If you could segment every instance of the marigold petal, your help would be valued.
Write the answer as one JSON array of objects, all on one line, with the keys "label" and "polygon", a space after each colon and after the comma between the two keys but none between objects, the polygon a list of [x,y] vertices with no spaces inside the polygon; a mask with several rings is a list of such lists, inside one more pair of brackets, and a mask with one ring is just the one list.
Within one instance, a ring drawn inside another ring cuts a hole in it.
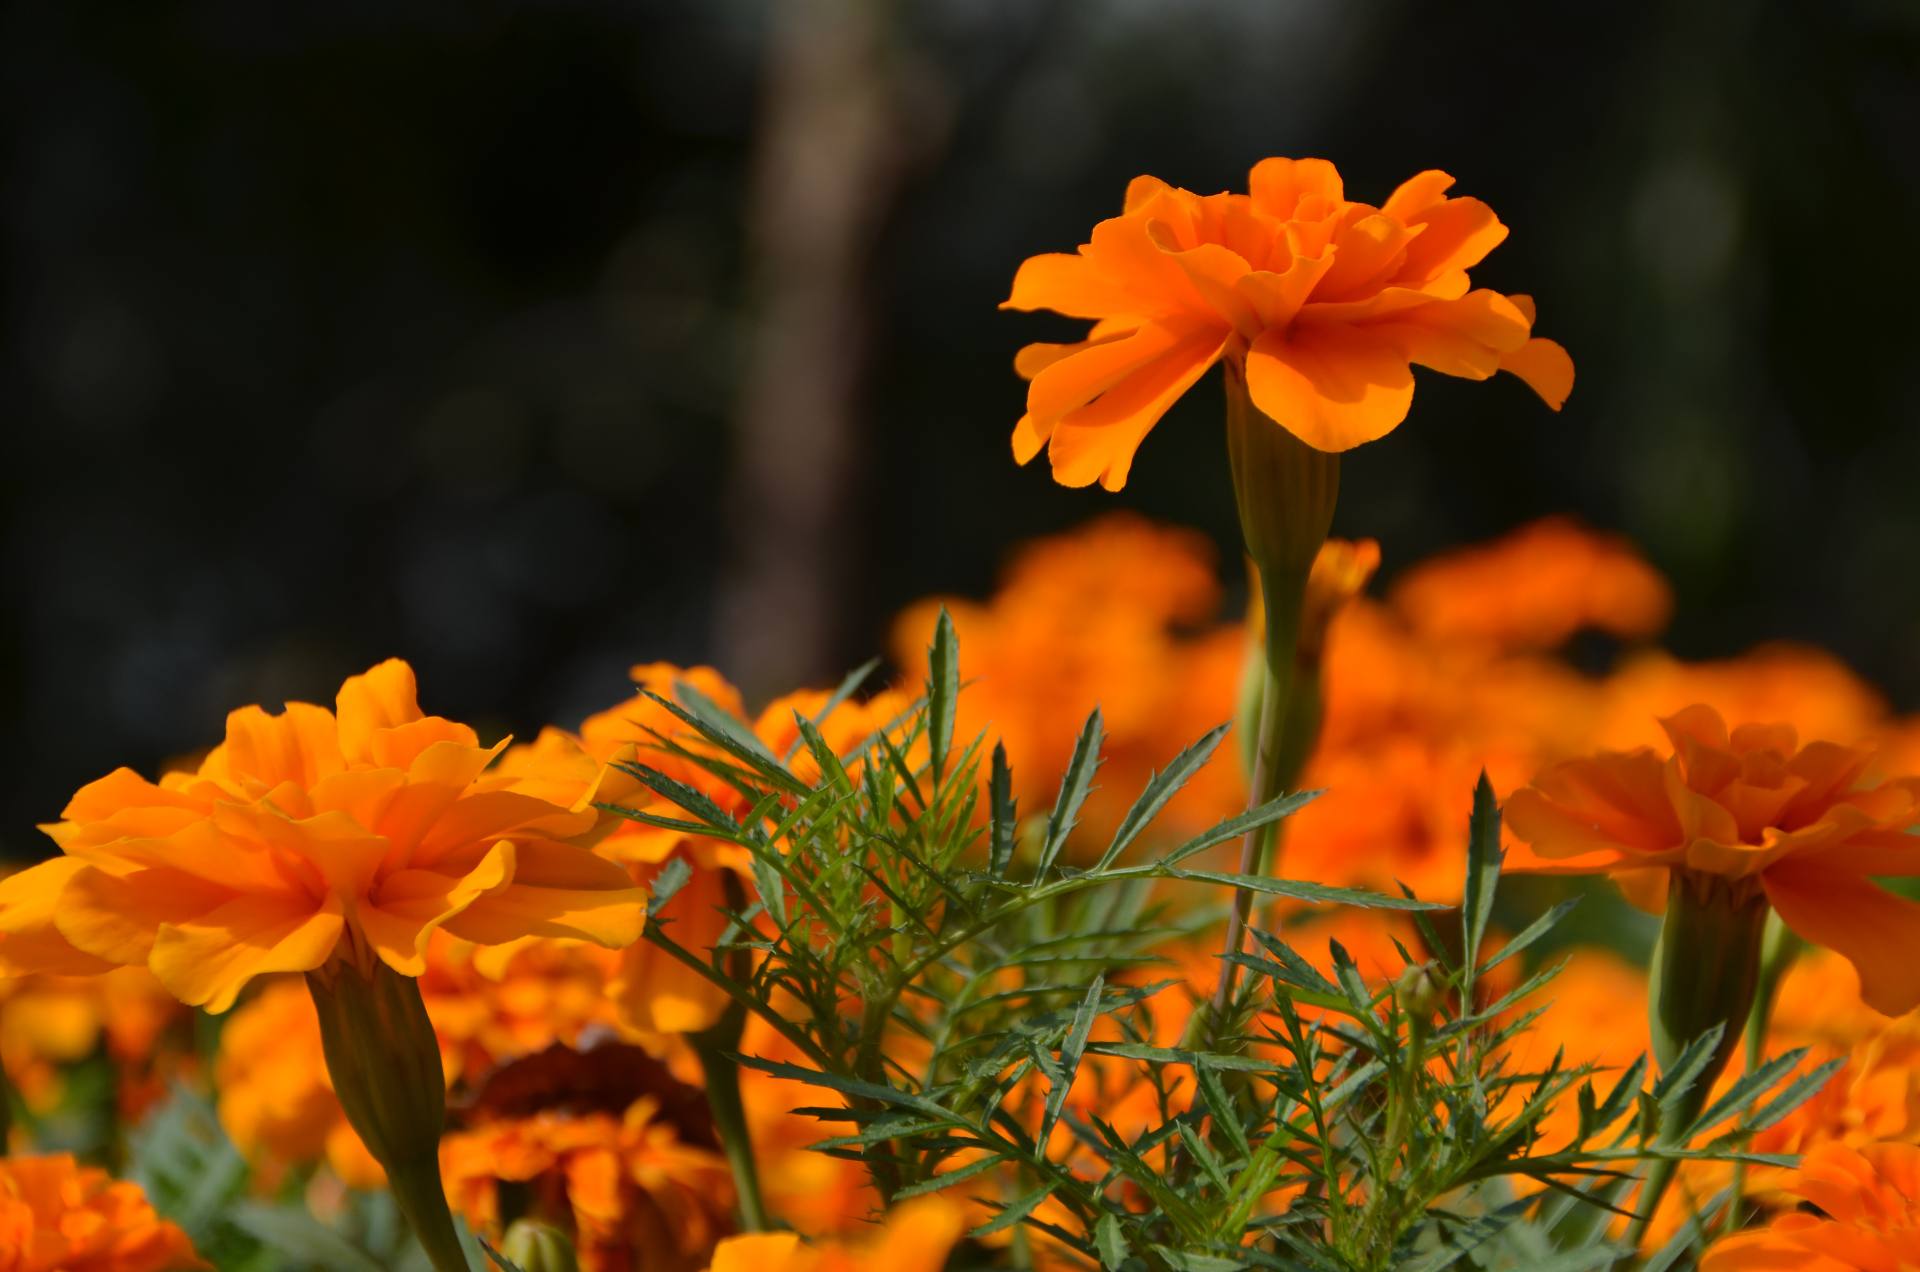
[{"label": "marigold petal", "polygon": [[1193,332],[1127,376],[1090,403],[1060,418],[1050,438],[1049,455],[1055,480],[1066,486],[1086,486],[1097,480],[1110,492],[1122,489],[1139,443],[1171,406],[1208,370],[1224,351],[1230,332],[1203,329]]},{"label": "marigold petal", "polygon": [[1429,169],[1421,172],[1401,183],[1383,204],[1381,212],[1404,221],[1410,221],[1441,203],[1447,190],[1453,186],[1455,179],[1445,171]]},{"label": "marigold petal", "polygon": [[800,1245],[797,1233],[759,1233],[725,1238],[715,1247],[709,1272],[803,1272],[818,1262],[817,1257]]},{"label": "marigold petal", "polygon": [[62,935],[76,947],[116,965],[137,965],[147,963],[159,928],[168,923],[184,923],[218,908],[233,899],[236,891],[193,874],[161,867],[146,867],[120,873],[102,869],[77,871],[63,894],[55,922]]},{"label": "marigold petal", "polygon": [[405,661],[396,658],[387,660],[344,682],[336,698],[339,749],[349,762],[372,762],[371,742],[378,731],[404,725],[421,719],[415,674]]},{"label": "marigold petal", "polygon": [[376,893],[357,909],[354,920],[384,962],[403,975],[418,976],[424,972],[427,944],[432,932],[476,903],[480,898],[508,887],[517,865],[517,844],[503,839],[491,845],[472,868],[460,874],[424,869],[400,869],[382,879]]},{"label": "marigold petal", "polygon": [[119,965],[76,947],[57,927],[54,918],[65,903],[63,898],[74,875],[90,868],[74,858],[58,857],[0,880],[0,975],[15,976],[43,973],[63,975],[91,975]]},{"label": "marigold petal", "polygon": [[240,896],[194,921],[160,926],[148,964],[158,979],[184,1002],[217,1014],[227,1010],[250,978],[272,972],[304,972],[321,966],[333,954],[345,924],[339,899],[331,895],[319,903],[301,893]]},{"label": "marigold petal", "polygon": [[1262,211],[1285,220],[1313,218],[1326,215],[1344,201],[1343,183],[1337,168],[1328,160],[1312,158],[1297,160],[1275,157],[1260,161],[1250,170],[1248,189],[1253,201]]},{"label": "marigold petal", "polygon": [[1406,356],[1390,343],[1358,329],[1333,327],[1265,332],[1247,354],[1247,386],[1255,406],[1303,441],[1323,451],[1340,452],[1385,435],[1405,419],[1413,395],[1413,377]]},{"label": "marigold petal", "polygon": [[613,949],[638,941],[644,922],[646,890],[635,886],[624,868],[586,850],[554,841],[533,840],[516,843],[513,876],[506,886],[490,890],[443,924],[449,933],[482,945],[499,944],[530,935],[589,941]]},{"label": "marigold petal", "polygon": [[343,766],[334,718],[325,708],[301,702],[289,702],[281,714],[272,714],[258,706],[243,707],[227,715],[225,741],[221,750],[227,769],[237,777],[251,779],[270,789],[287,782],[306,787]]},{"label": "marigold petal", "polygon": [[1076,253],[1042,253],[1026,259],[1018,269],[1008,298],[999,308],[1028,311],[1051,310],[1070,317],[1099,318],[1128,311],[1130,298],[1084,256]]},{"label": "marigold petal", "polygon": [[1865,878],[1833,870],[1780,864],[1760,876],[1769,900],[1787,927],[1811,943],[1824,945],[1848,959],[1859,973],[1863,1001],[1881,1013],[1896,1017],[1920,1005],[1920,904],[1888,892]]},{"label": "marigold petal", "polygon": [[1501,355],[1500,368],[1521,378],[1551,409],[1560,410],[1571,393],[1575,373],[1572,359],[1563,346],[1552,340],[1533,336],[1520,349]]},{"label": "marigold petal", "polygon": [[1410,224],[1424,229],[1409,246],[1395,282],[1416,286],[1447,273],[1473,268],[1508,236],[1508,229],[1485,202],[1472,198],[1449,198],[1433,206],[1414,218]]}]

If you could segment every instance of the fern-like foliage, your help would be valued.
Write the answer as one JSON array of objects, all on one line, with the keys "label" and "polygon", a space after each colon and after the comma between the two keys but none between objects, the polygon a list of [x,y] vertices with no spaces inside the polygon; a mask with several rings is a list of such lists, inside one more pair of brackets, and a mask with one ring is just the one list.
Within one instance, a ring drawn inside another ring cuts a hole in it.
[{"label": "fern-like foliage", "polygon": [[[1649,1087],[1645,1059],[1616,1076],[1560,1064],[1523,1072],[1508,1057],[1558,968],[1547,965],[1495,996],[1482,978],[1541,943],[1568,908],[1554,909],[1490,954],[1485,942],[1500,877],[1498,812],[1483,780],[1474,805],[1465,898],[1457,913],[1418,900],[1205,868],[1203,853],[1297,811],[1313,794],[1287,794],[1179,844],[1152,851],[1154,818],[1223,740],[1225,726],[1204,736],[1150,781],[1104,845],[1082,844],[1078,822],[1101,762],[1100,713],[1087,719],[1051,809],[1021,821],[1004,750],[955,738],[958,643],[944,614],[936,629],[925,696],[892,725],[841,754],[827,745],[816,718],[799,718],[795,753],[779,756],[688,687],[661,702],[691,733],[658,737],[656,750],[718,778],[740,795],[741,817],[645,761],[628,768],[662,802],[619,812],[637,821],[736,844],[750,855],[752,887],[739,889],[726,934],[711,951],[682,945],[661,910],[688,875],[671,868],[658,879],[646,937],[765,1020],[787,1045],[788,1058],[739,1057],[741,1063],[822,1089],[834,1098],[806,1111],[834,1130],[817,1148],[863,1162],[888,1201],[951,1188],[979,1197],[993,1213],[972,1236],[1056,1244],[1108,1269],[1422,1269],[1531,1263],[1600,1268],[1621,1257],[1594,1218],[1623,1208],[1634,1167],[1655,1157],[1774,1161],[1742,1152],[1745,1138],[1812,1093],[1824,1071],[1787,1083],[1798,1053],[1746,1076],[1686,1128],[1660,1126],[1660,1109],[1705,1066],[1710,1038]],[[1180,980],[1158,975],[1167,943],[1219,917],[1242,888],[1264,900],[1410,911],[1434,956],[1389,983],[1369,982],[1336,943],[1328,977],[1276,932],[1255,928],[1251,948],[1234,954],[1239,986],[1222,1009],[1190,1005]],[[1070,1093],[1082,1076],[1095,1090],[1118,1075],[1149,1108],[1145,1129],[1125,1130]],[[1549,1113],[1572,1101],[1578,1128],[1554,1140],[1541,1129]],[[1164,1025],[1191,1013],[1195,1022],[1171,1043]],[[856,673],[825,710],[856,691]]]}]

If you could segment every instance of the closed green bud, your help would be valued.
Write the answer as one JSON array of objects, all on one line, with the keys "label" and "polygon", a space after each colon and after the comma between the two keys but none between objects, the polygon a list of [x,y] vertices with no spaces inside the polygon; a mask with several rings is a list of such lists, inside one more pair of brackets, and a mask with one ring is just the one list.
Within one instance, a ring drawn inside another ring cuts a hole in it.
[{"label": "closed green bud", "polygon": [[561,1230],[547,1223],[523,1218],[514,1222],[507,1230],[500,1247],[500,1253],[524,1272],[578,1272],[579,1266],[573,1243]]}]

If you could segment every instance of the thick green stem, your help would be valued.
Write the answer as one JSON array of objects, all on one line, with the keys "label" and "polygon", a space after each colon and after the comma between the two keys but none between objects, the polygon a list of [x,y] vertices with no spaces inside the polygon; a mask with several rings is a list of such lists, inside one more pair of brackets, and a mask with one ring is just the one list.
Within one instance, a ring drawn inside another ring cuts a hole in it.
[{"label": "thick green stem", "polygon": [[738,1063],[731,1057],[744,1029],[745,1010],[734,1003],[714,1028],[689,1038],[702,1069],[709,1108],[735,1184],[743,1229],[750,1232],[768,1231],[771,1226],[760,1186],[749,1126],[742,1101]]},{"label": "thick green stem", "polygon": [[397,972],[363,950],[306,975],[319,1019],[323,1052],[332,1082],[350,1124],[387,1174],[390,1191],[437,1272],[470,1272],[470,1263],[447,1205],[440,1174],[438,1148],[445,1121],[445,1088],[437,1042],[416,981]]},{"label": "thick green stem", "polygon": [[[1241,368],[1229,361],[1226,368],[1226,429],[1237,507],[1247,551],[1258,573],[1265,612],[1264,682],[1257,742],[1249,785],[1249,810],[1276,797],[1296,778],[1318,724],[1306,727],[1304,697],[1296,702],[1297,646],[1307,581],[1316,555],[1327,536],[1338,492],[1339,456],[1311,448],[1252,404]],[[1276,832],[1271,824],[1249,832],[1243,840],[1239,868],[1244,875],[1267,871]],[[1254,894],[1241,890],[1229,918],[1225,946],[1228,957],[1240,951]],[[1224,959],[1213,1003],[1216,1016],[1225,1010],[1232,996],[1236,968]]]},{"label": "thick green stem", "polygon": [[[1714,1084],[1746,1037],[1761,977],[1761,951],[1770,909],[1756,882],[1674,870],[1670,879],[1667,912],[1655,951],[1651,978],[1650,1029],[1655,1056],[1663,1072],[1670,1070],[1688,1044],[1717,1026],[1722,1031],[1719,1044],[1703,1069],[1685,1089],[1669,1096],[1662,1104],[1659,1147],[1684,1148],[1686,1132],[1708,1100]],[[1649,1165],[1628,1240],[1638,1246],[1677,1170],[1674,1161],[1660,1160]]]},{"label": "thick green stem", "polygon": [[[751,1135],[741,1097],[738,1062],[733,1058],[745,1028],[746,1005],[734,1000],[710,1029],[688,1036],[703,1071],[709,1108],[735,1183],[743,1229],[751,1232],[766,1231],[770,1227],[758,1176]],[[737,874],[723,870],[721,878],[725,906],[736,915],[747,908],[746,892]],[[741,983],[751,978],[751,951],[738,943],[728,954],[728,974]]]}]

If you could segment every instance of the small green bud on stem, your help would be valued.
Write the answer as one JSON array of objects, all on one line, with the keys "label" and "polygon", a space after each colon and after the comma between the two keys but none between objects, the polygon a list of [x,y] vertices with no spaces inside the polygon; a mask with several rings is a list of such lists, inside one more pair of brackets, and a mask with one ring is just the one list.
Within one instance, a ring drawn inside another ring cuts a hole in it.
[{"label": "small green bud on stem", "polygon": [[501,1243],[500,1253],[524,1272],[578,1272],[579,1266],[573,1243],[563,1232],[549,1224],[523,1217],[510,1225]]}]

